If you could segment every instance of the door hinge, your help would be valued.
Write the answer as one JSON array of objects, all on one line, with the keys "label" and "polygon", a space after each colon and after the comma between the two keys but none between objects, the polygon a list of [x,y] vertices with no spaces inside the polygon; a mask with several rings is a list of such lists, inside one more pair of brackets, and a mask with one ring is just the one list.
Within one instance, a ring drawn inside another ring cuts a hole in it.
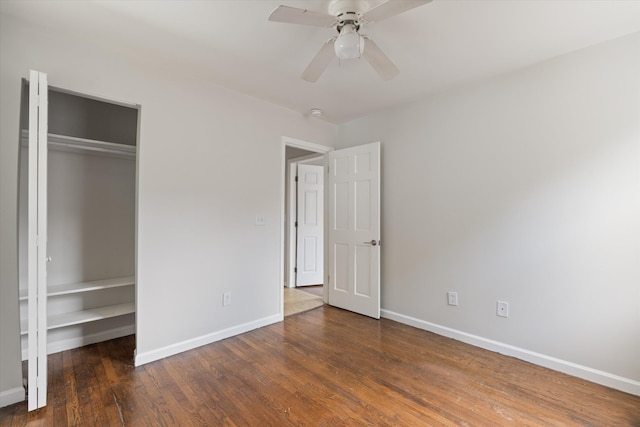
[{"label": "door hinge", "polygon": [[295,176],[295,182],[298,182],[298,176]]},{"label": "door hinge", "polygon": [[297,267],[294,267],[294,273],[297,273]]},{"label": "door hinge", "polygon": [[298,222],[296,221],[294,225],[296,227],[298,227]]},{"label": "door hinge", "polygon": [[35,98],[36,104],[37,107],[41,107],[41,106],[45,105],[42,100],[43,99],[43,95],[41,94],[39,92]]}]

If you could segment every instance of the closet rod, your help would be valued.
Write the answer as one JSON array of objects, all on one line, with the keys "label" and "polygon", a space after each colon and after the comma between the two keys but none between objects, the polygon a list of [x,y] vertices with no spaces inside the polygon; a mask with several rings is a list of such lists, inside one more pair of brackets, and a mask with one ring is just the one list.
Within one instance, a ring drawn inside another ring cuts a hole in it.
[{"label": "closet rod", "polygon": [[78,150],[84,150],[105,153],[113,154],[124,155],[128,157],[134,157],[136,156],[135,152],[119,150],[120,149],[114,149],[98,147],[65,143],[63,143],[52,141],[48,141],[48,145],[58,147],[71,149]]},{"label": "closet rod", "polygon": [[[61,149],[78,150],[85,150],[102,153],[122,155],[128,157],[136,157],[136,146],[107,142],[68,136],[49,133],[47,136],[48,145]],[[28,131],[22,130],[22,145],[28,146]]]}]

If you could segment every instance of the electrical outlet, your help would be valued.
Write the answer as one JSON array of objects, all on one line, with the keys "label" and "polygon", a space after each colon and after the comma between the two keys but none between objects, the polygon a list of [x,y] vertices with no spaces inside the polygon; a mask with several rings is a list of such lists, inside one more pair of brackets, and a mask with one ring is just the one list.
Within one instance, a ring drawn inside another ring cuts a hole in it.
[{"label": "electrical outlet", "polygon": [[447,292],[448,305],[454,306],[458,306],[458,296],[457,292],[454,292],[451,291]]},{"label": "electrical outlet", "polygon": [[259,214],[255,216],[255,225],[258,226],[264,226],[266,222],[264,215]]},{"label": "electrical outlet", "polygon": [[231,304],[231,294],[230,292],[226,292],[224,293],[223,294],[223,306],[227,306]]},{"label": "electrical outlet", "polygon": [[504,301],[497,301],[497,310],[496,314],[501,317],[505,317],[505,318],[509,316],[509,303]]}]

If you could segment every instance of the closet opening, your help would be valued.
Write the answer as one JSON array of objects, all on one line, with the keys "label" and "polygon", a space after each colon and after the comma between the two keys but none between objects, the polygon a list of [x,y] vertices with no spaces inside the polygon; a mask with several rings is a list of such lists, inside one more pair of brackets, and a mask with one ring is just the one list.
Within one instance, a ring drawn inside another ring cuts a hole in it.
[{"label": "closet opening", "polygon": [[29,364],[29,324],[34,321],[28,289],[30,261],[29,254],[29,208],[34,199],[29,181],[39,174],[44,183],[46,265],[46,355],[124,336],[135,334],[136,288],[136,242],[138,146],[140,113],[140,105],[108,100],[54,87],[48,85],[48,123],[45,162],[29,162],[29,80],[22,81],[20,124],[18,227],[18,249],[19,293],[22,359]]}]

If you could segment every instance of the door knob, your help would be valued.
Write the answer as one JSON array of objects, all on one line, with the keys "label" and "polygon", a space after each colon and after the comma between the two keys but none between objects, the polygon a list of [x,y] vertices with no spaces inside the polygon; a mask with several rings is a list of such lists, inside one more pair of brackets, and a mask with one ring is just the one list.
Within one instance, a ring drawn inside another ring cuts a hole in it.
[{"label": "door knob", "polygon": [[370,240],[372,241],[365,242],[363,243],[373,246],[375,246],[379,243],[375,240]]}]

